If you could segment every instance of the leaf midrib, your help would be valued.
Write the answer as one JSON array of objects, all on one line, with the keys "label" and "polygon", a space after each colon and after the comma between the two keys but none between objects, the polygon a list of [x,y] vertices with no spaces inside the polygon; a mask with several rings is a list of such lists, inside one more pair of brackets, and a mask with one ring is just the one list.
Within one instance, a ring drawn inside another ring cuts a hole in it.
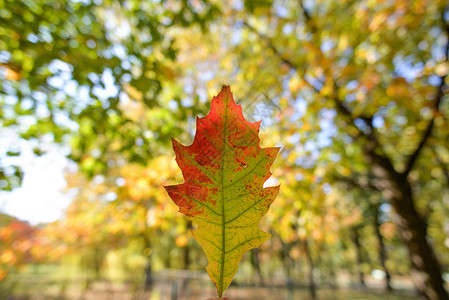
[{"label": "leaf midrib", "polygon": [[225,168],[224,165],[226,149],[227,138],[227,122],[228,114],[227,116],[228,106],[228,101],[225,101],[224,125],[223,132],[223,147],[221,175],[221,192],[222,214],[222,223],[221,221],[222,227],[222,248],[221,263],[220,270],[219,287],[218,292],[220,298],[223,292],[224,265],[226,250],[225,249],[225,218],[224,195],[224,172]]}]

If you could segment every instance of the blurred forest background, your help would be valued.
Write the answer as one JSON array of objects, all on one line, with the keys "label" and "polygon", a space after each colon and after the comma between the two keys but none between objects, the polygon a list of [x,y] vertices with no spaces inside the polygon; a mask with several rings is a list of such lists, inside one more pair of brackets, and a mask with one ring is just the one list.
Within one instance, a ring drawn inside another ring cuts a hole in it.
[{"label": "blurred forest background", "polygon": [[369,0],[365,1],[291,0],[224,1],[176,0],[0,0],[0,299],[203,299],[216,293],[206,274],[207,259],[189,232],[194,225],[179,212],[161,186],[183,182],[170,144],[170,136],[190,145],[195,129],[195,117],[208,114],[210,100],[225,83],[230,86],[248,121],[262,120],[262,146],[283,146],[272,169],[271,185],[281,183],[280,193],[260,226],[274,237],[244,256],[231,288],[224,294],[233,299],[416,299],[449,299],[444,287],[449,280],[449,109],[448,99],[449,9],[445,0]]}]

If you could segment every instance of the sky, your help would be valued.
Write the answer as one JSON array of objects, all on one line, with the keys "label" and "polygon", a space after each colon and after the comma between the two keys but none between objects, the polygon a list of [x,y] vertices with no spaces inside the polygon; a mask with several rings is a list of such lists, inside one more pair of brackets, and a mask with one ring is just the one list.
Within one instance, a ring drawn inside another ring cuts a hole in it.
[{"label": "sky", "polygon": [[[66,191],[65,173],[77,171],[77,164],[66,157],[70,152],[70,147],[55,143],[51,134],[44,135],[40,140],[25,140],[18,135],[36,122],[36,118],[32,116],[25,117],[21,116],[18,120],[18,126],[0,127],[0,159],[2,167],[17,166],[22,170],[24,174],[21,185],[11,191],[0,191],[0,212],[8,214],[34,225],[41,223],[47,223],[55,221],[63,216],[65,210],[76,195],[76,190]],[[58,74],[49,79],[49,85],[72,97],[76,97],[77,109],[81,109],[90,101],[87,87],[78,87],[71,78],[70,67],[61,61],[55,60],[49,67],[53,73]],[[104,103],[108,97],[117,95],[118,90],[114,83],[111,70],[107,69],[101,77],[105,88],[95,87],[93,93]],[[69,119],[63,111],[54,115],[55,121],[58,125],[66,127],[76,132],[78,125]],[[41,95],[42,99],[38,99],[36,116],[40,118],[48,117],[49,113],[45,100],[45,95]],[[9,111],[5,109],[5,115],[15,115],[11,110],[18,101],[17,97],[13,95],[6,95],[5,100],[9,107]],[[9,156],[5,153],[12,150],[16,152],[20,152],[20,156]],[[37,147],[45,154],[41,156],[36,155],[32,150]]]},{"label": "sky", "polygon": [[[66,181],[64,175],[66,171],[76,171],[76,164],[68,160],[66,157],[68,149],[55,144],[49,139],[42,145],[46,153],[41,156],[37,156],[32,149],[33,144],[20,138],[14,130],[7,128],[0,128],[0,158],[2,161],[2,165],[17,165],[23,170],[24,174],[23,180],[21,186],[11,191],[0,191],[0,211],[29,222],[34,225],[43,222],[51,222],[56,220],[62,216],[65,208],[69,205],[73,197],[70,191],[65,191],[66,185]],[[5,155],[8,150],[11,146],[20,149],[21,153],[19,156],[9,157]]]}]

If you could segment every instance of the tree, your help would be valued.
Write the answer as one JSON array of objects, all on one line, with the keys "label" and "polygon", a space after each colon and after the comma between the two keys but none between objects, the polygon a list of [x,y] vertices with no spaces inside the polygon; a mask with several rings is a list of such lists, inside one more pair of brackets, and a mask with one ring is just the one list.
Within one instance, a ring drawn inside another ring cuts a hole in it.
[{"label": "tree", "polygon": [[27,264],[33,261],[39,262],[39,253],[33,251],[36,246],[39,247],[39,243],[36,237],[36,228],[23,221],[21,221],[13,217],[4,214],[0,214],[0,281],[4,280],[9,274],[17,270]]},{"label": "tree", "polygon": [[[126,176],[116,174],[125,164],[134,183],[140,181],[133,175],[146,174],[133,163],[146,165],[156,157],[167,155],[169,136],[179,136],[184,145],[191,141],[195,115],[207,113],[206,101],[224,84],[231,85],[236,101],[243,106],[245,117],[252,121],[262,120],[262,133],[267,145],[284,146],[274,169],[281,185],[280,194],[263,226],[272,226],[286,246],[284,256],[293,278],[307,258],[305,240],[310,251],[309,269],[318,268],[330,278],[341,269],[351,269],[355,264],[349,232],[356,225],[370,234],[360,245],[380,245],[384,236],[392,274],[406,272],[408,267],[395,236],[397,230],[409,251],[413,278],[423,298],[447,299],[440,273],[449,269],[447,235],[442,228],[449,221],[447,208],[449,156],[448,147],[448,11],[446,1],[405,0],[365,1],[296,0],[250,1],[235,2],[231,5],[209,1],[154,2],[140,1],[43,1],[5,1],[0,4],[0,85],[0,130],[13,130],[34,144],[44,137],[71,147],[70,157],[79,163],[80,170],[91,177],[103,172],[107,181]],[[101,208],[106,215],[121,207],[121,200],[134,209],[126,212],[133,224],[141,224],[146,214],[159,215],[163,209],[155,199],[143,197],[133,201],[131,188],[120,190],[113,181],[109,186],[118,198]],[[166,266],[177,265],[171,261],[175,235],[170,222],[161,222],[162,227],[151,231],[160,248],[151,254],[160,256]],[[22,175],[19,169],[7,166],[6,156],[18,156],[18,151],[12,142],[1,155],[0,185],[3,190],[16,187]],[[126,224],[118,222],[117,237],[125,238],[129,232],[141,234],[147,230],[137,225],[136,230],[126,231]],[[272,248],[263,248],[260,254],[262,265],[280,246],[277,238]],[[110,234],[109,221],[122,218],[105,215],[103,221],[90,226],[105,226],[105,233]],[[179,246],[187,245],[186,222],[182,218],[183,237],[176,241]],[[379,225],[374,217],[382,201],[381,209],[392,207],[394,212],[382,212]],[[183,252],[176,249],[176,255],[193,258],[191,248]],[[369,256],[365,266],[381,259]],[[381,218],[393,216],[395,224]],[[38,146],[34,150],[39,154],[44,149]]]},{"label": "tree", "polygon": [[[448,35],[448,15],[445,1],[417,1],[410,5],[404,1],[385,1],[377,5],[354,1],[320,1],[316,3],[297,1],[283,1],[243,7],[223,8],[225,18],[219,23],[221,43],[227,46],[227,57],[221,60],[222,71],[215,81],[226,79],[237,86],[236,90],[247,90],[254,94],[265,94],[276,101],[290,118],[291,123],[281,122],[278,128],[285,133],[296,134],[295,141],[304,143],[310,149],[312,160],[297,162],[302,167],[312,163],[347,172],[344,176],[364,179],[373,176],[372,184],[379,190],[396,211],[396,222],[409,251],[414,281],[422,297],[429,299],[448,299],[442,279],[442,268],[429,240],[427,222],[435,222],[430,218],[423,218],[423,204],[431,199],[422,196],[419,190],[424,184],[423,177],[426,169],[438,167],[434,160],[420,159],[425,156],[433,157],[430,147],[443,147],[448,131],[446,97],[447,93]],[[314,133],[304,132],[306,127],[314,129]],[[245,99],[245,92],[236,97]],[[306,111],[298,110],[302,105]]]},{"label": "tree", "polygon": [[[169,114],[168,100],[180,101],[178,90],[174,81],[178,73],[173,64],[176,54],[174,30],[179,27],[198,26],[204,30],[207,22],[216,14],[216,6],[207,1],[190,5],[185,1],[176,5],[167,0],[161,3],[133,0],[124,2],[115,0],[99,1],[43,0],[31,1],[7,1],[1,2],[0,59],[0,112],[1,126],[15,129],[25,139],[39,142],[44,134],[49,134],[54,142],[72,145],[70,158],[80,163],[85,171],[91,175],[104,171],[111,156],[118,153],[125,159],[132,162],[144,162],[161,152],[160,145],[168,144],[170,135],[182,128]],[[9,172],[0,169],[3,190],[16,186],[15,182],[21,179],[20,171],[4,167]],[[152,120],[130,118],[125,109],[133,104],[142,108],[141,114]],[[8,155],[19,155],[13,147]],[[166,88],[171,86],[176,93],[168,93]],[[41,148],[37,142],[36,152],[40,153]],[[143,146],[149,151],[141,151]]]},{"label": "tree", "polygon": [[[167,252],[167,248],[160,244],[162,239],[169,239],[174,245],[176,237],[180,235],[187,236],[188,227],[184,219],[175,217],[176,206],[169,201],[168,196],[163,192],[162,185],[172,181],[178,172],[174,161],[167,157],[161,156],[149,161],[146,167],[136,163],[109,169],[107,176],[97,175],[91,181],[82,173],[76,172],[67,174],[68,186],[67,190],[78,189],[77,195],[66,211],[63,219],[47,225],[40,231],[40,236],[52,251],[51,257],[63,264],[62,257],[81,256],[82,266],[97,279],[103,277],[102,271],[105,264],[106,254],[118,249],[133,246],[136,254],[146,260],[144,271],[147,285],[151,285],[154,256],[161,256]],[[188,236],[184,245],[176,240],[179,246],[186,247]],[[138,271],[136,276],[140,278]]]}]

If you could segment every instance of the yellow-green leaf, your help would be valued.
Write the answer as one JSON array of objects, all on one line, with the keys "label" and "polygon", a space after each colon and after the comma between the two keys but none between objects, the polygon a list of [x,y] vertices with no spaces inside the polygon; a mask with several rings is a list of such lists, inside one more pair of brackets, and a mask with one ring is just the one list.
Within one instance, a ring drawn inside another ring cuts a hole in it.
[{"label": "yellow-green leaf", "polygon": [[182,171],[185,182],[182,184],[165,187],[169,195],[180,208],[180,212],[191,217],[198,226],[192,233],[205,252],[209,262],[207,269],[209,276],[216,284],[218,295],[221,296],[231,282],[238,268],[239,261],[247,250],[257,247],[270,237],[271,235],[259,229],[259,223],[278,193],[280,186],[263,188],[264,182],[271,176],[270,168],[279,150],[279,147],[259,148],[259,132],[260,122],[250,123],[244,119],[241,106],[235,104],[229,87],[224,85],[219,95],[213,98],[209,114],[203,118],[197,118],[197,133],[191,146],[185,146],[173,139],[173,147],[176,154],[176,160]]}]

